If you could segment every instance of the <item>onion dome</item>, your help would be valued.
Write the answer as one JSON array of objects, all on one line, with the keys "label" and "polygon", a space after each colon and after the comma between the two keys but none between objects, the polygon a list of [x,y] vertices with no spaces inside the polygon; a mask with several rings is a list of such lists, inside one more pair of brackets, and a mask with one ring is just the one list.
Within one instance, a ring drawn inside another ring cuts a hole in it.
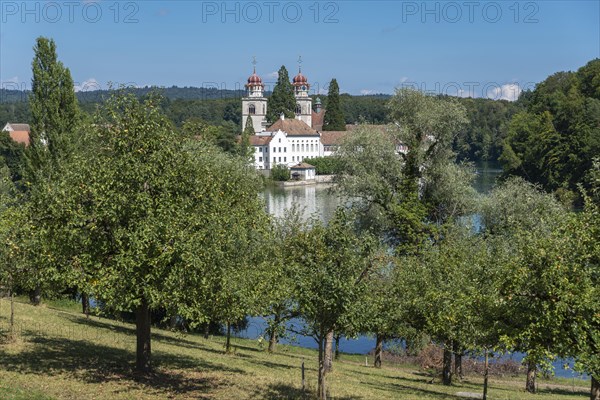
[{"label": "onion dome", "polygon": [[255,69],[253,73],[249,78],[248,77],[247,84],[244,86],[249,87],[253,87],[257,86],[264,87],[264,85],[261,78],[256,74]]},{"label": "onion dome", "polygon": [[295,86],[308,86],[308,82],[306,77],[300,72],[293,78],[292,85]]}]

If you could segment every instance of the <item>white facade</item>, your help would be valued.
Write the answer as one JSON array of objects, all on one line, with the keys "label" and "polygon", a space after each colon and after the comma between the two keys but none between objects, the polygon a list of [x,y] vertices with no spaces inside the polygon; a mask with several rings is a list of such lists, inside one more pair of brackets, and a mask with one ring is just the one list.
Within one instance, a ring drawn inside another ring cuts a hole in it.
[{"label": "white facade", "polygon": [[318,133],[305,135],[286,132],[282,130],[278,130],[273,132],[261,132],[250,138],[254,151],[254,164],[257,169],[271,169],[276,165],[284,165],[288,167],[294,166],[308,158],[311,158],[323,156],[323,147]]}]

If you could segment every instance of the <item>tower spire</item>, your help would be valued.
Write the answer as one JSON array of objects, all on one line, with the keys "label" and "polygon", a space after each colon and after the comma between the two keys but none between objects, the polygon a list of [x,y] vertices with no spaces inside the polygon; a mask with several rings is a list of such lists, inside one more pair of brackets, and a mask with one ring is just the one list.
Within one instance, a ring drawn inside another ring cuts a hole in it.
[{"label": "tower spire", "polygon": [[254,56],[252,57],[253,61],[252,60],[253,68],[253,73],[256,73],[256,66],[257,62],[256,60],[256,56]]},{"label": "tower spire", "polygon": [[300,55],[298,59],[299,70],[299,74],[301,71],[301,65],[303,61],[302,60],[302,56]]}]

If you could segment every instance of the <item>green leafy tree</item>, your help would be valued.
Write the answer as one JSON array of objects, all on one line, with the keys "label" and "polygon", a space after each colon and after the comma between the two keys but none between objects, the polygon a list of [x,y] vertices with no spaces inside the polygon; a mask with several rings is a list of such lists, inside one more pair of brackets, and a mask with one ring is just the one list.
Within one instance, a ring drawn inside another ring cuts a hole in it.
[{"label": "green leafy tree", "polygon": [[[47,232],[46,239],[56,257],[68,261],[69,270],[63,275],[116,311],[135,310],[137,343],[136,370],[145,372],[151,368],[150,309],[162,308],[196,323],[207,322],[206,304],[211,298],[216,282],[223,281],[222,290],[241,290],[233,281],[245,282],[244,271],[250,270],[248,258],[256,247],[254,229],[265,214],[257,195],[258,181],[238,159],[223,154],[213,147],[197,141],[183,139],[174,132],[171,124],[160,112],[157,99],[150,97],[142,104],[132,95],[117,95],[110,98],[93,126],[85,136],[87,150],[93,154],[82,152],[73,159],[68,173],[47,194],[48,212],[44,219]],[[237,309],[222,318],[229,319],[243,312]],[[228,307],[225,300],[216,308],[220,312]],[[231,266],[235,264],[240,267],[236,272]]]},{"label": "green leafy tree", "polygon": [[[509,348],[526,353],[525,361],[528,366],[526,389],[531,392],[535,392],[535,383],[536,373],[539,367],[546,369],[552,367],[550,362],[555,356],[555,349],[564,338],[557,323],[560,318],[559,309],[565,303],[557,303],[548,297],[548,293],[566,290],[561,286],[562,272],[549,269],[556,251],[566,251],[564,246],[569,245],[553,234],[565,218],[566,213],[562,206],[550,195],[541,192],[539,188],[518,178],[514,178],[505,182],[494,190],[483,200],[481,213],[484,232],[488,235],[510,241],[514,257],[505,263],[506,270],[500,283],[506,304],[506,323],[501,341]],[[508,315],[518,315],[519,318],[509,318]],[[553,246],[557,248],[548,253]]]},{"label": "green leafy tree", "polygon": [[328,372],[325,347],[326,337],[332,338],[335,330],[341,326],[351,326],[367,316],[357,313],[362,307],[358,307],[365,295],[369,277],[374,268],[372,261],[374,248],[372,239],[355,233],[352,221],[342,210],[338,210],[326,227],[318,220],[312,221],[309,228],[296,234],[288,248],[289,260],[293,264],[294,300],[305,323],[304,333],[314,338],[318,344],[319,358],[318,397],[325,400],[327,394],[326,377]]},{"label": "green leafy tree", "polygon": [[271,95],[268,100],[267,115],[267,120],[272,123],[273,123],[279,119],[282,112],[286,118],[294,119],[295,115],[296,101],[294,95],[293,88],[291,84],[287,69],[282,65],[278,72],[278,79]]},{"label": "green leafy tree", "polygon": [[344,131],[346,130],[344,114],[343,113],[340,104],[339,87],[336,79],[335,78],[330,81],[326,107],[323,123],[323,131]]},{"label": "green leafy tree", "polygon": [[252,122],[252,118],[247,118],[246,126],[240,138],[239,149],[239,153],[242,158],[246,159],[249,163],[253,164],[254,160],[254,147],[250,143],[250,137],[256,134],[255,133]]}]

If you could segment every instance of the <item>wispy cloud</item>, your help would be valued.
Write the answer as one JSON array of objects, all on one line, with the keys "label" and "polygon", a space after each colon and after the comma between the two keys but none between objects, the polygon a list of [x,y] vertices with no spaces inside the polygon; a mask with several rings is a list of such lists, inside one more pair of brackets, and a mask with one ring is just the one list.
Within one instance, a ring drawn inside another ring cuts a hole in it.
[{"label": "wispy cloud", "polygon": [[277,79],[278,77],[278,71],[274,71],[269,73],[265,76],[268,78],[271,79]]}]

